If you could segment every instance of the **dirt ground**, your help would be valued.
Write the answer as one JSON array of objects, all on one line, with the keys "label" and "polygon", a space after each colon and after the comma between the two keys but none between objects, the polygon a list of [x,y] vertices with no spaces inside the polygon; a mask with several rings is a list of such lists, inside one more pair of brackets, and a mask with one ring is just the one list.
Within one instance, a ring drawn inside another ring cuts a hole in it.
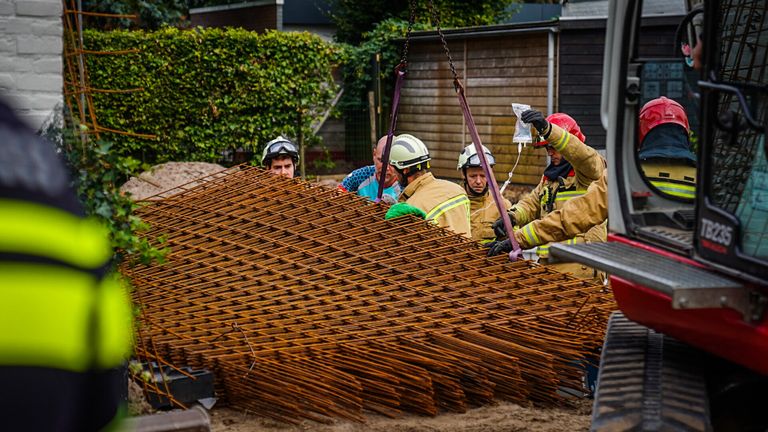
[{"label": "dirt ground", "polygon": [[500,402],[496,405],[472,409],[463,414],[445,413],[432,418],[423,416],[409,415],[394,419],[376,415],[366,416],[367,423],[363,424],[341,421],[328,425],[311,422],[304,422],[298,425],[288,425],[227,408],[215,408],[210,411],[211,421],[211,430],[215,432],[292,432],[307,431],[330,432],[505,432],[525,431],[538,432],[584,431],[589,429],[590,422],[591,400],[585,399],[578,402],[576,408],[526,408],[512,403]]},{"label": "dirt ground", "polygon": [[136,177],[133,177],[120,188],[121,192],[129,194],[135,200],[141,200],[165,191],[190,182],[196,179],[224,170],[223,166],[211,163],[197,162],[171,162],[159,165],[153,167],[149,170],[140,174]]}]

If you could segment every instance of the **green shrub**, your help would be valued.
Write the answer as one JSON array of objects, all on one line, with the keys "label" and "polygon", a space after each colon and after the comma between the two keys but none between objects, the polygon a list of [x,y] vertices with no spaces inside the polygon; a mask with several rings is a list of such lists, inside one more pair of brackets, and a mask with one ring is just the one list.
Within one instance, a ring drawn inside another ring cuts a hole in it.
[{"label": "green shrub", "polygon": [[144,90],[127,93],[93,93],[98,123],[107,128],[158,136],[154,141],[125,135],[111,134],[108,139],[113,142],[113,151],[152,164],[176,160],[217,162],[224,151],[240,148],[258,153],[259,147],[279,134],[291,137],[298,136],[298,117],[306,141],[311,144],[318,141],[309,128],[329,106],[337,90],[332,74],[333,68],[344,60],[344,50],[307,33],[287,33],[271,31],[261,34],[240,29],[205,29],[181,30],[168,27],[154,32],[134,31],[105,32],[90,30],[84,32],[84,45],[88,50],[111,51],[138,49],[138,53],[87,56],[88,72],[92,88],[116,90],[138,88]]}]

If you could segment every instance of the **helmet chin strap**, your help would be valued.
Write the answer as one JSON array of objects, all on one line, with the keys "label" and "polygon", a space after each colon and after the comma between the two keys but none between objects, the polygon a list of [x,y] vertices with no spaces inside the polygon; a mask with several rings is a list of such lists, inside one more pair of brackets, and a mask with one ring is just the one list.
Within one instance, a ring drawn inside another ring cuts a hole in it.
[{"label": "helmet chin strap", "polygon": [[[403,189],[407,187],[408,183],[408,181],[407,168],[403,169],[401,169],[395,168],[395,169],[400,175],[401,176],[397,179]],[[399,179],[402,178],[402,181]]]}]

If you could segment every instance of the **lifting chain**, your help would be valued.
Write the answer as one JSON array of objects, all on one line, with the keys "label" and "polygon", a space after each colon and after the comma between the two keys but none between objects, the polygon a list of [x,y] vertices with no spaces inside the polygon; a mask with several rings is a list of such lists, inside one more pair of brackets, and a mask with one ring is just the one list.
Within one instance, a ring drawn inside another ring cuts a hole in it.
[{"label": "lifting chain", "polygon": [[446,39],[441,29],[440,24],[439,10],[434,6],[433,0],[429,0],[429,6],[431,10],[434,23],[436,27],[438,34],[440,38],[445,52],[448,59],[451,72],[454,80],[454,84],[458,91],[459,80]]},{"label": "lifting chain", "polygon": [[415,19],[416,8],[415,7],[415,0],[410,0],[409,2],[410,12],[408,26],[405,39],[402,57],[401,58],[400,63],[404,68],[407,64],[407,59],[410,39],[413,26]]},{"label": "lifting chain", "polygon": [[383,195],[384,187],[391,148],[397,121],[397,116],[399,108],[400,95],[407,70],[407,57],[410,38],[413,25],[415,18],[415,0],[409,0],[410,10],[409,22],[404,45],[403,54],[400,63],[396,66],[394,70],[396,77],[395,87],[392,102],[392,107],[390,117],[390,125],[385,146],[381,156],[383,164],[386,164],[380,172],[378,182],[379,180],[376,202],[380,202]]}]

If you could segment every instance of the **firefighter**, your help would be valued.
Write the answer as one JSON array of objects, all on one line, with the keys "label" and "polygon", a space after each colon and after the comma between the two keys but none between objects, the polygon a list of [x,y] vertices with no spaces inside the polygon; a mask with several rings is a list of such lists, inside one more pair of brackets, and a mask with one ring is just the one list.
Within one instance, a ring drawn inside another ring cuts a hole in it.
[{"label": "firefighter", "polygon": [[[533,230],[530,222],[546,217],[551,212],[560,208],[567,200],[583,195],[591,183],[601,177],[606,165],[605,160],[592,148],[583,143],[585,138],[575,120],[566,114],[556,113],[545,118],[539,111],[529,110],[522,113],[521,118],[525,123],[531,123],[543,140],[533,146],[546,148],[551,161],[545,170],[540,182],[532,192],[516,203],[508,213],[513,224],[523,227],[520,231],[526,238],[525,244],[538,244],[537,253],[540,262],[549,263],[549,246],[541,240],[540,233]],[[566,241],[573,243],[605,241],[607,235],[605,223],[591,227]],[[558,270],[572,273],[577,276],[591,278],[597,275],[593,270],[576,263],[556,264]],[[495,255],[512,250],[508,242],[496,242],[489,251],[489,255]],[[500,218],[493,224],[499,238],[504,236],[503,224]]]},{"label": "firefighter", "polygon": [[[373,158],[374,164],[369,166],[363,167],[353,171],[347,177],[346,176],[338,187],[343,190],[356,193],[373,201],[377,200],[380,174],[383,164],[381,159],[388,136],[383,136],[378,142],[373,151]],[[385,179],[385,185],[382,196],[382,201],[392,204],[397,202],[401,189],[396,177],[394,169],[391,165],[387,164],[387,171]]]},{"label": "firefighter", "polygon": [[2,296],[0,303],[0,379],[4,392],[0,399],[0,413],[6,430],[92,431],[112,427],[119,417],[126,378],[120,368],[129,354],[132,335],[130,302],[123,286],[108,273],[112,252],[107,234],[100,223],[86,217],[69,182],[66,169],[52,145],[36,135],[18,120],[9,107],[0,102],[0,268]]},{"label": "firefighter", "polygon": [[267,143],[263,150],[262,161],[262,165],[268,170],[274,174],[289,178],[293,178],[295,174],[295,169],[299,162],[299,155],[297,146],[289,140],[279,135],[278,137]]},{"label": "firefighter", "polygon": [[431,160],[427,147],[420,139],[408,134],[401,134],[394,138],[390,152],[390,163],[395,169],[398,181],[403,189],[399,199],[400,203],[405,203],[424,212],[426,220],[430,220],[437,225],[451,230],[467,237],[471,237],[470,220],[469,216],[470,202],[464,190],[457,184],[444,180],[436,179],[430,171],[429,161]]},{"label": "firefighter", "polygon": [[[529,249],[547,243],[565,241],[587,231],[593,227],[604,223],[608,216],[607,187],[607,171],[604,170],[600,178],[591,184],[583,195],[566,201],[560,208],[548,214],[544,217],[533,221],[513,233],[522,249]],[[524,230],[537,233],[535,238],[523,235]]]},{"label": "firefighter", "polygon": [[[500,216],[493,198],[489,192],[487,179],[476,150],[474,144],[470,144],[459,154],[457,169],[462,171],[464,189],[470,201],[470,215],[472,239],[483,244],[487,244],[497,239],[493,229],[493,224]],[[483,146],[483,151],[487,161],[491,167],[495,165],[495,159],[490,150]],[[503,199],[505,209],[511,208],[511,204],[507,199]]]},{"label": "firefighter", "polygon": [[689,124],[687,116],[682,106],[675,101],[663,96],[648,102],[642,107],[639,117],[639,148],[638,155],[643,173],[647,180],[662,193],[686,200],[691,200],[695,199],[696,175],[696,158],[690,149],[689,138]]}]

